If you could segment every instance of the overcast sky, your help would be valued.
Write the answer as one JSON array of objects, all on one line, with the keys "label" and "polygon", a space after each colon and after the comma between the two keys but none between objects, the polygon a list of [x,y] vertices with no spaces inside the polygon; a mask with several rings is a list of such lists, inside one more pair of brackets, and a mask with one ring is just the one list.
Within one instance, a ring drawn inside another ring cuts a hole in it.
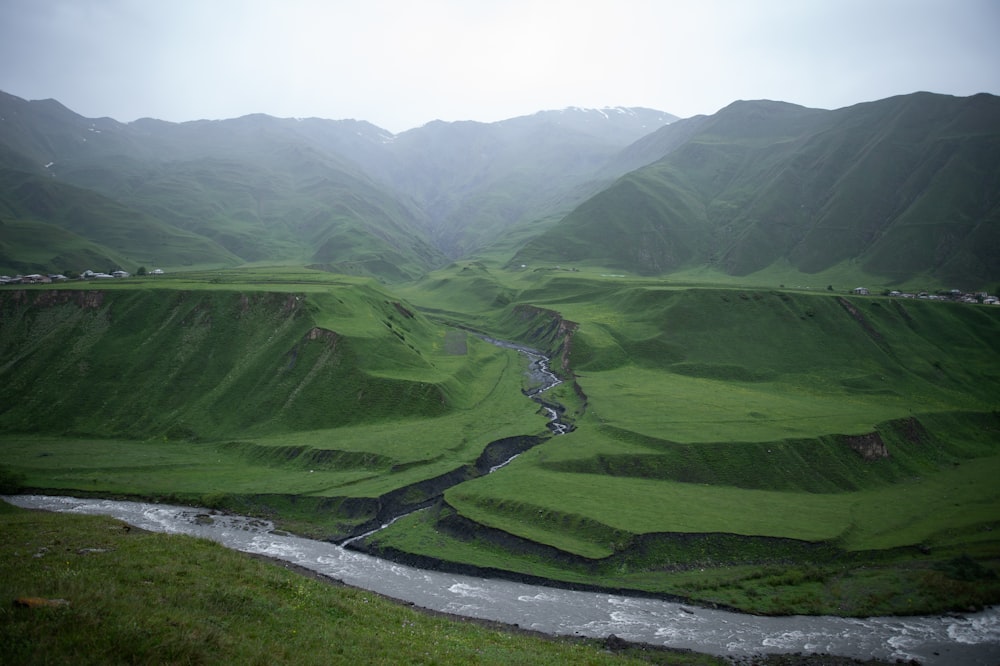
[{"label": "overcast sky", "polygon": [[922,90],[964,96],[980,92],[1000,93],[1000,0],[127,0],[0,0],[0,90],[28,99],[55,98],[81,115],[129,121],[146,116],[172,121],[227,118],[258,112],[284,117],[358,118],[397,133],[435,119],[492,121],[562,107],[646,106],[684,117],[713,112],[737,99],[774,99],[827,109]]}]

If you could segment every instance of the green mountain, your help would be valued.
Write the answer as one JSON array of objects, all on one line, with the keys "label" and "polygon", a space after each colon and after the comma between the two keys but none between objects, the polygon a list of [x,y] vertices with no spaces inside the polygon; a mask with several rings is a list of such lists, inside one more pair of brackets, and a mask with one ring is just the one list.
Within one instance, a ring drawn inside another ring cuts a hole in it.
[{"label": "green mountain", "polygon": [[462,122],[434,122],[396,136],[387,147],[393,158],[381,172],[382,179],[411,199],[427,214],[430,232],[436,245],[453,258],[468,256],[504,236],[508,229],[519,223],[568,212],[577,204],[628,170],[613,162],[619,151],[641,137],[676,120],[676,116],[649,109],[620,107],[609,109],[569,109],[542,112],[494,123]]},{"label": "green mountain", "polygon": [[878,277],[892,284],[925,275],[941,283],[972,287],[987,285],[1000,277],[1000,97],[982,94],[967,98],[918,93],[827,112],[770,101],[736,102],[714,115],[689,119],[667,126],[630,147],[620,157],[623,164],[634,164],[660,152],[660,159],[630,173],[585,202],[515,255],[513,263],[584,262],[650,275],[667,274],[680,269],[706,265],[739,277],[785,263],[804,273],[818,273],[844,262],[856,263],[858,273]]},{"label": "green mountain", "polygon": [[[79,232],[66,222],[74,210],[127,209],[129,214],[111,215],[110,219],[127,218],[133,243],[110,242],[109,249],[127,258],[122,263],[130,267],[151,261],[160,266],[282,261],[323,265],[339,272],[367,274],[395,280],[414,277],[444,259],[424,238],[413,219],[419,215],[371,180],[346,158],[313,148],[309,140],[290,130],[287,122],[265,116],[251,116],[223,122],[203,121],[177,124],[146,120],[125,125],[108,119],[88,120],[52,101],[28,102],[5,94],[0,97],[0,143],[5,144],[0,160],[9,180],[55,183],[59,191],[45,211],[26,209],[16,189],[3,187],[0,204],[5,204],[7,220],[44,222]],[[188,240],[186,249],[174,251],[174,243],[163,242],[164,228]],[[109,239],[87,233],[84,239],[104,243]]]},{"label": "green mountain", "polygon": [[0,270],[82,270],[97,265],[156,266],[229,265],[250,262],[291,263],[396,282],[413,279],[458,258],[488,255],[513,265],[584,264],[647,276],[707,268],[719,275],[833,274],[884,285],[916,283],[945,287],[993,288],[1000,277],[1000,100],[987,94],[964,98],[918,93],[829,111],[770,101],[738,101],[712,115],[681,120],[655,110],[631,108],[547,111],[493,123],[436,122],[396,135],[360,120],[278,119],[259,114],[229,120],[174,123],[145,119],[130,123],[81,117],[52,100],[30,102],[0,93],[0,220],[21,231],[4,235]]},{"label": "green mountain", "polygon": [[[564,110],[493,123],[434,123],[396,136],[361,120],[277,119],[260,113],[230,120],[171,123],[146,118],[126,125],[110,119],[86,119],[52,100],[30,102],[0,93],[0,168],[10,172],[8,180],[33,179],[74,186],[104,198],[81,202],[84,192],[62,189],[45,214],[25,209],[11,188],[0,189],[0,205],[6,204],[4,220],[51,224],[78,234],[79,229],[65,223],[71,209],[119,207],[132,226],[133,245],[83,232],[81,243],[111,244],[97,253],[129,268],[146,263],[167,266],[253,262],[288,262],[321,266],[337,272],[370,275],[393,281],[410,279],[500,237],[510,225],[553,211],[564,213],[599,187],[580,190],[583,183],[609,183],[608,175],[596,176],[625,145],[676,118],[649,109]],[[166,228],[188,240],[193,249],[181,253],[160,240]],[[5,266],[16,271],[33,248],[11,247]]]},{"label": "green mountain", "polygon": [[208,238],[174,227],[150,215],[89,190],[65,184],[48,177],[29,172],[0,168],[0,223],[3,233],[0,239],[0,267],[20,273],[96,270],[109,271],[121,266],[132,270],[139,265],[164,265],[218,263],[240,264],[240,259]]},{"label": "green mountain", "polygon": [[[28,269],[149,265],[273,262],[224,270],[176,271],[155,278],[0,288],[0,379],[11,398],[0,405],[0,480],[49,491],[158,498],[278,519],[283,529],[330,539],[364,534],[403,513],[409,515],[354,545],[406,562],[474,573],[672,596],[770,614],[909,615],[980,608],[999,599],[1000,307],[759,286],[780,274],[881,276],[885,283],[917,278],[963,286],[997,279],[998,97],[958,99],[923,93],[828,112],[777,102],[744,102],[647,133],[640,113],[570,110],[493,123],[436,123],[396,136],[363,122],[255,117],[176,124],[83,119],[57,104],[0,97],[0,268]],[[527,398],[526,355],[485,341],[475,331],[541,349],[563,381],[544,393],[545,410]],[[684,284],[678,270],[732,277],[731,284]],[[550,437],[550,409],[572,430]],[[482,254],[447,264],[448,253]]]}]

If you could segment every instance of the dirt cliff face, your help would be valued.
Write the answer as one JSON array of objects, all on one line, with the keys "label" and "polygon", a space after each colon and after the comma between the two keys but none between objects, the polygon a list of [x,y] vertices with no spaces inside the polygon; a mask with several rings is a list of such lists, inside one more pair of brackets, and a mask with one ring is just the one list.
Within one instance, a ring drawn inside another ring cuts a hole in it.
[{"label": "dirt cliff face", "polygon": [[340,337],[336,332],[320,327],[314,327],[306,333],[305,339],[309,341],[321,341],[326,342],[328,346],[332,348],[335,347]]},{"label": "dirt cliff face", "polygon": [[62,304],[73,303],[82,309],[98,309],[103,305],[106,291],[100,290],[25,290],[21,289],[6,292],[6,300],[20,306],[49,307]]},{"label": "dirt cliff face", "polygon": [[888,458],[889,452],[881,436],[878,432],[874,432],[865,434],[844,436],[844,442],[860,455],[867,461],[873,461]]},{"label": "dirt cliff face", "polygon": [[[889,458],[890,454],[888,447],[878,431],[859,435],[846,435],[841,437],[842,441],[855,451],[866,461],[874,461]],[[922,423],[913,417],[888,422],[892,432],[913,444],[921,444],[928,440],[928,434]]]},{"label": "dirt cliff face", "polygon": [[579,325],[575,322],[566,320],[556,311],[529,305],[519,305],[514,308],[514,314],[517,319],[523,322],[533,324],[526,339],[531,344],[543,350],[553,359],[558,359],[556,366],[559,372],[564,376],[572,375],[570,367],[570,357],[573,336]]},{"label": "dirt cliff face", "polygon": [[272,311],[278,311],[284,317],[296,315],[304,302],[304,297],[297,294],[287,293],[262,293],[248,294],[242,293],[239,297],[239,311],[241,315],[246,315],[262,308]]},{"label": "dirt cliff face", "polygon": [[844,297],[837,297],[837,301],[875,342],[880,345],[884,345],[884,339],[882,335],[864,315],[860,310]]}]

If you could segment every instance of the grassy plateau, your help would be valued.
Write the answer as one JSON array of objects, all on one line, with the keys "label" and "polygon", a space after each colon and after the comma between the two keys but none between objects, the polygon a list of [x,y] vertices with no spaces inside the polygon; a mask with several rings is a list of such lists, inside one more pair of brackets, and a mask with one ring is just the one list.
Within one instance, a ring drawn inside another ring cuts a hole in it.
[{"label": "grassy plateau", "polygon": [[[394,559],[518,578],[670,596],[762,613],[908,614],[977,608],[1000,601],[1000,491],[994,481],[1000,473],[1000,307],[846,295],[830,290],[796,290],[610,275],[599,269],[505,269],[489,258],[457,264],[391,289],[372,280],[293,268],[254,267],[56,288],[6,289],[0,293],[0,373],[11,399],[0,408],[0,462],[23,487],[61,493],[160,498],[272,517],[297,533],[333,539],[356,534],[401,510],[426,507],[360,544]],[[526,358],[480,340],[469,329],[543,349],[565,382],[546,394],[576,426],[568,435],[549,437],[537,405],[524,397]],[[518,451],[519,458],[489,476],[487,467]]]}]

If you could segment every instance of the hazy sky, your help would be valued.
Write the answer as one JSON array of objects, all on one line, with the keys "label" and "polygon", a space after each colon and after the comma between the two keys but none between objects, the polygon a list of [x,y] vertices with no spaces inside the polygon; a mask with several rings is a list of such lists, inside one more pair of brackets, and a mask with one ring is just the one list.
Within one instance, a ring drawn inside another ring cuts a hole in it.
[{"label": "hazy sky", "polygon": [[284,117],[359,118],[397,133],[435,119],[492,121],[561,107],[646,106],[683,116],[714,112],[736,99],[774,99],[832,109],[921,89],[963,96],[980,92],[1000,93],[1000,0],[388,0],[0,0],[0,90],[28,99],[55,98],[81,115],[129,121],[146,116],[172,121],[233,117],[258,112]]}]

